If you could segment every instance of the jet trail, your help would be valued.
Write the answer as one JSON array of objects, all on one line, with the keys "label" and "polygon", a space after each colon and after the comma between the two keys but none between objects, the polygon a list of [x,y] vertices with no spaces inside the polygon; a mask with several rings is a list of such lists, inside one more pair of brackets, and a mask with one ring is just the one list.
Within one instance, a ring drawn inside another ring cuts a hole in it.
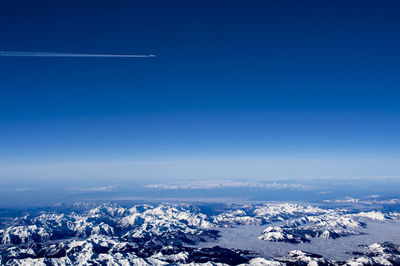
[{"label": "jet trail", "polygon": [[76,57],[81,57],[110,58],[149,58],[156,57],[156,55],[150,54],[89,54],[73,53],[69,53],[47,52],[43,52],[13,51],[0,51],[0,56],[5,57]]}]

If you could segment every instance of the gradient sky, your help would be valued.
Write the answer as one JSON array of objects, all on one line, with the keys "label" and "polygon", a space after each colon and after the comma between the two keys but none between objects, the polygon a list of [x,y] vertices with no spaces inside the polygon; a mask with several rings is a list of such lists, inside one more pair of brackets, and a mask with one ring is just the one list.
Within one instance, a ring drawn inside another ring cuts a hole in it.
[{"label": "gradient sky", "polygon": [[3,183],[18,179],[41,178],[92,178],[259,177],[289,177],[400,176],[400,22],[398,1],[139,1],[12,1],[0,2],[0,51],[26,51],[125,54],[157,54],[157,58],[0,58],[0,179]]}]

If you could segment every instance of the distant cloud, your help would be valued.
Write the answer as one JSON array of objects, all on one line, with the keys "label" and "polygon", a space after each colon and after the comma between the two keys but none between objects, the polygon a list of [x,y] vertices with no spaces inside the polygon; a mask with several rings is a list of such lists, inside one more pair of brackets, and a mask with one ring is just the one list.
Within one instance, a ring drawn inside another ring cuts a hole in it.
[{"label": "distant cloud", "polygon": [[36,190],[33,188],[16,188],[15,191],[18,192],[22,192]]},{"label": "distant cloud", "polygon": [[343,199],[329,200],[323,200],[323,202],[328,203],[353,204],[374,205],[378,204],[389,205],[400,204],[400,199],[395,198],[389,199],[378,199],[381,197],[378,195],[370,195],[363,198],[361,199],[357,198],[347,197]]},{"label": "distant cloud", "polygon": [[325,200],[322,202],[331,203],[358,203],[360,200],[356,198],[348,197],[344,198],[346,199],[329,200]]},{"label": "distant cloud", "polygon": [[70,190],[74,191],[75,192],[108,192],[113,191],[117,188],[114,186],[104,186],[100,187],[84,188],[71,188]]},{"label": "distant cloud", "polygon": [[89,189],[89,191],[96,192],[101,192],[110,191],[115,189],[115,186],[104,186],[102,187],[94,187]]},{"label": "distant cloud", "polygon": [[276,189],[306,189],[310,187],[300,184],[293,184],[275,183],[277,182],[269,183],[246,182],[230,181],[225,180],[223,181],[217,181],[211,182],[207,181],[201,182],[196,182],[181,184],[156,184],[146,185],[145,188],[158,189],[207,189],[232,188],[253,188]]}]

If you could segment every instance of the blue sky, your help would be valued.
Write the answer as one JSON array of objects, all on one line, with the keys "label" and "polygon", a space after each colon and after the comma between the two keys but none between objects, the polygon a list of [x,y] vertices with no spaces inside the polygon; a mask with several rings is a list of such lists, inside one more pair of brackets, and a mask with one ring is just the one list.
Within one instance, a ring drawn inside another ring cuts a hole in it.
[{"label": "blue sky", "polygon": [[[333,2],[309,1],[152,1],[141,2],[130,1],[4,1],[0,10],[0,51],[29,51],[124,54],[155,53],[157,58],[128,59],[90,58],[0,58],[0,167],[0,179],[4,182],[20,178],[36,178],[52,176],[71,178],[128,178],[199,177],[252,177],[351,176],[400,175],[400,92],[399,59],[400,35],[399,3],[395,1],[337,1]],[[120,166],[141,163],[141,168]]]}]

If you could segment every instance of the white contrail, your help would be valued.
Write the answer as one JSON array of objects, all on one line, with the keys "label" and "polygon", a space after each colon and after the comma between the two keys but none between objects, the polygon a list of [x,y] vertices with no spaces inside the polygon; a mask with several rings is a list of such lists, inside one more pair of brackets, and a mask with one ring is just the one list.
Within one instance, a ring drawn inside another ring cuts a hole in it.
[{"label": "white contrail", "polygon": [[156,57],[156,55],[152,54],[92,54],[70,53],[48,52],[39,52],[17,51],[0,51],[0,56],[7,57],[86,57],[109,58],[143,58]]}]

